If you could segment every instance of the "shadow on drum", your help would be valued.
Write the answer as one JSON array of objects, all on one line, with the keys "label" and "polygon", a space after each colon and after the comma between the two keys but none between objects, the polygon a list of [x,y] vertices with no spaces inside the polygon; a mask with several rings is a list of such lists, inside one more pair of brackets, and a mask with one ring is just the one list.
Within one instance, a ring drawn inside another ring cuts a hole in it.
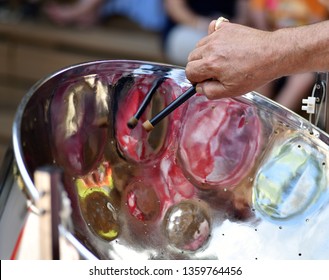
[{"label": "shadow on drum", "polygon": [[[328,200],[328,135],[301,117],[254,92],[235,99],[208,100],[198,93],[163,120],[148,134],[141,124],[161,110],[191,86],[185,76],[184,69],[175,66],[138,61],[98,61],[70,67],[42,80],[30,90],[18,108],[14,126],[14,153],[19,174],[24,183],[28,199],[35,201],[39,200],[32,176],[40,167],[51,165],[63,171],[63,186],[71,204],[73,228],[71,232],[83,246],[99,259],[219,259],[329,259],[328,241],[329,227],[326,221],[329,217]],[[135,113],[156,79],[163,80],[135,128],[130,130],[126,124]]]}]

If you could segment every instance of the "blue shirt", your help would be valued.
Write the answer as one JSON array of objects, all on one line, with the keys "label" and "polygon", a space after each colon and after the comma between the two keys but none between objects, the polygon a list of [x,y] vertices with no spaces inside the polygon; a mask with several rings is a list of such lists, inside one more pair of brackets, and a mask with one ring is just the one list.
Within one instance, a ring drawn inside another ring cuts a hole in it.
[{"label": "blue shirt", "polygon": [[142,27],[149,30],[154,31],[160,31],[164,28],[166,21],[166,14],[164,9],[162,0],[107,0],[103,6],[101,12],[102,16],[121,15],[126,16],[130,19],[138,24]]}]

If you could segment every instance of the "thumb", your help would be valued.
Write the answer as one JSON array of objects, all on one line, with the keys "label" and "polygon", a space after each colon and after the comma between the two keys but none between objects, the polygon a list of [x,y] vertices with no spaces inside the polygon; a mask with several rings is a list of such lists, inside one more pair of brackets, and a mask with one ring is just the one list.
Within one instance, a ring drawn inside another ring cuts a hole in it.
[{"label": "thumb", "polygon": [[212,20],[209,25],[208,28],[208,35],[212,34],[215,30],[216,20]]}]

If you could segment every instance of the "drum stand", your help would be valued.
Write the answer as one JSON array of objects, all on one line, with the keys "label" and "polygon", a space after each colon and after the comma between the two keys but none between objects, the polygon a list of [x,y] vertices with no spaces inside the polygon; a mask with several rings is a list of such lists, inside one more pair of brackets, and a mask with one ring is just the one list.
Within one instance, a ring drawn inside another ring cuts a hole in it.
[{"label": "drum stand", "polygon": [[30,258],[30,252],[32,252],[32,259],[36,258],[44,260],[67,259],[97,259],[88,249],[79,242],[73,234],[73,227],[71,217],[71,204],[66,192],[63,187],[61,170],[53,166],[42,167],[34,172],[34,177],[35,185],[37,189],[33,197],[27,191],[14,162],[14,154],[12,148],[9,146],[0,170],[0,259],[20,259],[19,253],[22,246],[22,239],[26,238],[25,250],[21,259]]},{"label": "drum stand", "polygon": [[328,133],[329,131],[329,117],[328,115],[329,111],[328,104],[329,100],[328,93],[328,78],[329,74],[325,73],[318,72],[316,75],[316,80],[315,84],[313,88],[312,95],[307,98],[302,100],[302,110],[307,112],[309,115],[309,121],[316,126],[322,130]]},{"label": "drum stand", "polygon": [[74,259],[97,259],[94,255],[85,248],[72,234],[73,227],[71,219],[71,210],[70,201],[63,187],[62,180],[62,173],[60,169],[51,166],[38,169],[34,173],[34,179],[35,185],[39,192],[40,197],[36,202],[36,206],[30,205],[30,209],[39,216],[39,232],[40,236],[39,240],[40,244],[40,259],[45,260]]}]

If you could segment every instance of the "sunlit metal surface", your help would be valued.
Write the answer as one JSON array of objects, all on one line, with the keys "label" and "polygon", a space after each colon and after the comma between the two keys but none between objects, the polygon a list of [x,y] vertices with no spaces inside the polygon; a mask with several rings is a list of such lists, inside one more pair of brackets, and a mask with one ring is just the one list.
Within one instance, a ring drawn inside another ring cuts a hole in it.
[{"label": "sunlit metal surface", "polygon": [[[173,66],[139,61],[100,61],[74,66],[63,70],[41,81],[30,90],[18,109],[13,132],[15,155],[21,174],[32,200],[36,193],[30,175],[40,166],[51,164],[61,167],[64,172],[64,185],[70,199],[73,212],[74,236],[96,256],[102,259],[329,259],[328,152],[329,136],[301,117],[273,102],[253,92],[238,98],[210,101],[200,94],[194,96],[160,123],[148,134],[142,127],[142,123],[165,106],[191,86],[185,76],[184,69]],[[154,80],[166,77],[159,87],[136,128],[132,130],[127,127],[127,121],[136,111]]]}]

